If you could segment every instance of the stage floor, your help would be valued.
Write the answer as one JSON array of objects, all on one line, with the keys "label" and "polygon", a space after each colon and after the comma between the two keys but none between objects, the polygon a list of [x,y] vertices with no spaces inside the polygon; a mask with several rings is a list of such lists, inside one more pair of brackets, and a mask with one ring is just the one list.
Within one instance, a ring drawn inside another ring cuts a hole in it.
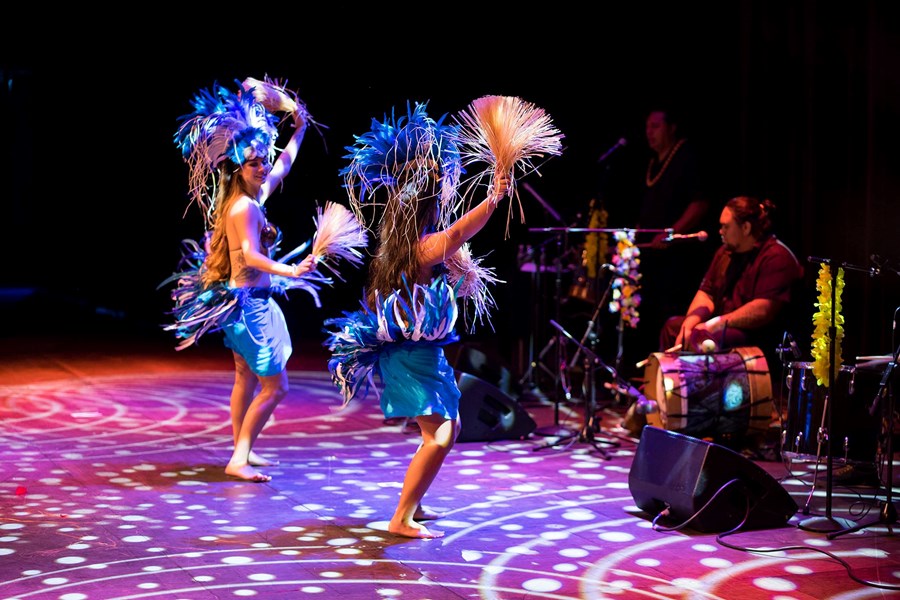
[{"label": "stage floor", "polygon": [[[77,600],[143,598],[319,598],[502,599],[693,598],[849,599],[897,597],[900,586],[900,545],[892,519],[833,537],[843,518],[865,525],[878,518],[886,487],[852,480],[835,464],[830,495],[825,471],[810,461],[755,460],[739,454],[728,465],[706,464],[711,470],[758,465],[800,508],[782,524],[727,535],[680,526],[686,518],[661,518],[638,509],[629,478],[636,457],[651,474],[657,457],[639,452],[640,442],[619,426],[625,408],[614,404],[597,408],[597,429],[584,429],[584,402],[521,402],[541,434],[559,425],[577,434],[569,443],[547,446],[557,438],[533,433],[522,439],[461,442],[453,449],[424,503],[445,515],[430,526],[447,533],[442,539],[422,540],[397,537],[386,532],[407,463],[419,440],[416,429],[384,421],[374,396],[341,409],[341,400],[326,371],[321,349],[299,348],[290,366],[291,390],[258,441],[257,452],[281,463],[264,471],[274,477],[269,483],[250,483],[226,477],[222,469],[230,454],[228,399],[232,378],[230,355],[215,341],[178,353],[169,345],[114,338],[90,342],[78,338],[4,339],[0,361],[0,408],[4,459],[0,465],[0,598]],[[658,456],[660,465],[678,463],[676,456]]]}]

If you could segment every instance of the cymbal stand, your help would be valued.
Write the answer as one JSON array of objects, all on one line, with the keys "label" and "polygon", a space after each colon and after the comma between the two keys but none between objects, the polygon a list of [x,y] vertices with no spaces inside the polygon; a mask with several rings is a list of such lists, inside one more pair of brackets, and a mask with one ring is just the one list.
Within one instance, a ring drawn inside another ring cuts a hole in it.
[{"label": "cymbal stand", "polygon": [[[554,421],[552,426],[540,427],[534,430],[534,434],[555,437],[560,436],[564,437],[574,435],[572,431],[560,425],[560,419],[561,389],[567,400],[571,400],[571,390],[567,377],[565,351],[565,346],[560,336],[554,335],[547,343],[541,353],[541,357],[555,346],[556,369],[551,372],[544,365],[539,363],[542,368],[554,377]],[[559,319],[562,285],[562,259],[563,235],[556,235],[557,247],[555,290],[555,317]]]},{"label": "cymbal stand", "polygon": [[[549,340],[535,359],[535,331],[540,320],[540,303],[536,301],[540,294],[541,288],[540,283],[546,260],[546,241],[539,245],[539,258],[534,264],[535,268],[531,275],[532,323],[529,334],[528,347],[528,361],[529,365],[523,375],[518,381],[518,386],[525,388],[527,393],[541,398],[544,394],[538,394],[538,386],[534,379],[534,369],[539,366],[549,374],[553,375],[542,362],[545,356],[553,346],[556,340],[555,336]],[[533,258],[533,249],[529,246],[528,250],[523,259]]]},{"label": "cymbal stand", "polygon": [[[898,521],[898,512],[892,501],[893,485],[893,422],[894,410],[893,395],[891,390],[890,381],[893,370],[897,365],[900,354],[900,345],[898,345],[893,354],[892,359],[886,366],[874,400],[868,411],[873,416],[879,407],[879,403],[884,397],[887,389],[887,405],[881,409],[887,413],[886,420],[882,419],[886,433],[886,452],[887,470],[883,484],[886,490],[886,499],[881,505],[877,517],[867,522],[862,522],[841,530],[829,533],[826,537],[831,540],[838,536],[880,524],[891,525]],[[900,307],[894,310],[893,330],[896,330],[897,316]]]},{"label": "cymbal stand", "polygon": [[568,436],[563,436],[556,440],[534,448],[534,451],[566,444],[568,448],[576,442],[588,443],[607,460],[611,458],[607,450],[608,447],[619,447],[620,443],[614,440],[597,437],[597,433],[600,429],[600,425],[596,418],[596,401],[595,370],[602,367],[616,377],[615,371],[604,363],[597,354],[579,342],[556,321],[552,320],[549,322],[564,336],[576,344],[584,354],[585,374],[583,386],[586,388],[584,393],[585,399],[584,421],[581,430]]}]

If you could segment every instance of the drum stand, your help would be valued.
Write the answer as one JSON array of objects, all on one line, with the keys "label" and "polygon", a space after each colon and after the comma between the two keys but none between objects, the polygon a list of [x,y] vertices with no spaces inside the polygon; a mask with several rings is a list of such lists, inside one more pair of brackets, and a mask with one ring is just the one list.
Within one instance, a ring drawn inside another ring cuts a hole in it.
[{"label": "drum stand", "polygon": [[[874,400],[869,410],[871,416],[878,410],[880,402],[885,396],[885,390],[887,389],[888,406],[881,408],[888,414],[885,426],[887,433],[886,451],[887,459],[887,471],[885,479],[886,497],[885,501],[881,503],[879,512],[876,518],[868,522],[859,523],[841,530],[830,533],[825,537],[832,539],[844,534],[854,532],[878,524],[891,525],[897,522],[898,518],[897,510],[892,501],[893,475],[893,415],[894,411],[893,396],[889,383],[893,371],[900,357],[900,345],[898,345],[890,361],[886,366]],[[896,329],[897,314],[900,310],[899,306],[894,312],[894,324]]]},{"label": "drum stand", "polygon": [[[555,397],[554,402],[554,424],[550,427],[538,428],[533,432],[537,435],[550,436],[569,436],[574,435],[572,431],[561,426],[559,421],[560,393],[560,386],[564,390],[567,399],[571,399],[571,393],[566,377],[564,366],[566,362],[563,353],[564,347],[559,336],[555,335],[550,338],[538,355],[536,360],[533,355],[533,331],[530,340],[529,355],[529,366],[522,378],[518,382],[520,386],[528,382],[532,390],[537,387],[533,380],[534,368],[539,367],[546,373],[554,378]],[[557,255],[555,269],[555,316],[559,319],[562,282],[562,258],[563,236],[559,234],[555,237],[557,245]],[[551,370],[542,362],[544,357],[555,347],[556,351],[557,369]],[[536,269],[539,274],[544,262],[544,242],[541,246],[541,264]]]},{"label": "drum stand", "polygon": [[588,443],[608,461],[611,457],[606,448],[620,446],[619,442],[611,439],[599,438],[596,434],[601,428],[599,423],[596,419],[596,400],[595,371],[599,366],[606,370],[617,379],[617,374],[612,368],[603,363],[599,356],[579,342],[558,323],[550,319],[551,324],[564,336],[576,344],[585,356],[585,371],[584,375],[585,397],[585,408],[583,425],[580,431],[576,434],[561,437],[554,441],[534,448],[535,451],[564,444],[570,446],[577,442]]}]

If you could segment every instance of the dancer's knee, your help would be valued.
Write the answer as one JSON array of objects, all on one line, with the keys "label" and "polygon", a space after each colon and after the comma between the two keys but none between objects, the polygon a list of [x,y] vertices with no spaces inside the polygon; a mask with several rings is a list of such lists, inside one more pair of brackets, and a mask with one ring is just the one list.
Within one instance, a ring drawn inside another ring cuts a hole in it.
[{"label": "dancer's knee", "polygon": [[283,373],[277,376],[264,377],[261,382],[263,390],[274,402],[279,402],[286,396],[289,391],[289,382],[286,373]]},{"label": "dancer's knee", "polygon": [[435,453],[441,454],[446,456],[450,451],[454,444],[454,440],[446,436],[440,436],[424,441],[423,445],[427,449]]}]

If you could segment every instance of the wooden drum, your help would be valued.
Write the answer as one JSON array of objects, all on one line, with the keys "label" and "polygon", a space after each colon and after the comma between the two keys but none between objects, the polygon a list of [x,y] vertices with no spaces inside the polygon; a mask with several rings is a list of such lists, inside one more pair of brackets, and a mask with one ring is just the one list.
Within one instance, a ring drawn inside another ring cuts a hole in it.
[{"label": "wooden drum", "polygon": [[648,424],[696,437],[714,437],[765,431],[771,422],[773,406],[771,380],[766,359],[761,350],[755,347],[740,347],[725,351],[710,353],[654,353],[649,356],[644,375],[644,394],[648,399],[656,401],[659,412],[646,414]]}]

